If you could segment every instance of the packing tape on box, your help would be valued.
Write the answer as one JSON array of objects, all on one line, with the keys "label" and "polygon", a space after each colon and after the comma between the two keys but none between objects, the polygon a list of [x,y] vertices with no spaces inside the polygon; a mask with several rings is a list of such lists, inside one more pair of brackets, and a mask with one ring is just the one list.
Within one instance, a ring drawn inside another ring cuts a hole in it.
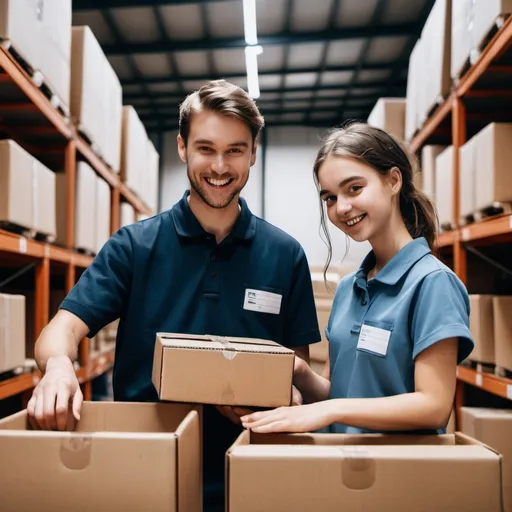
[{"label": "packing tape on box", "polygon": [[374,459],[370,456],[370,452],[366,449],[361,447],[348,447],[344,446],[339,448],[343,454],[342,467],[342,484],[349,489],[358,490],[364,490],[373,486],[376,476],[376,464]]},{"label": "packing tape on box", "polygon": [[91,436],[69,432],[62,440],[60,444],[60,460],[65,467],[71,470],[82,470],[89,466],[91,459],[91,454],[92,440]]},{"label": "packing tape on box", "polygon": [[223,354],[226,359],[232,360],[236,357],[237,353],[237,348],[231,343],[230,343],[226,337],[220,336],[209,335],[208,337],[211,341],[220,343],[224,347]]},{"label": "packing tape on box", "polygon": [[3,347],[0,347],[2,350],[2,360],[1,365],[6,365],[8,361],[9,354],[10,334],[10,301],[8,295],[0,295],[0,299],[3,304],[1,312],[2,314],[2,322],[0,326],[3,331],[3,336],[0,337],[3,343]]}]

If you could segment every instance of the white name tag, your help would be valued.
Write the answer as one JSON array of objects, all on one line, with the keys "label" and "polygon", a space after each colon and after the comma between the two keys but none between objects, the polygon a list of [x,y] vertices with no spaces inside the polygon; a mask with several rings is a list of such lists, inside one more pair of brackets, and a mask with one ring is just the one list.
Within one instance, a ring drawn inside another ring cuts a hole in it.
[{"label": "white name tag", "polygon": [[387,352],[391,331],[363,324],[360,333],[357,346],[358,349],[366,350],[377,354],[385,356]]},{"label": "white name tag", "polygon": [[282,295],[274,293],[253,289],[246,289],[243,309],[247,310],[278,315],[281,307]]}]

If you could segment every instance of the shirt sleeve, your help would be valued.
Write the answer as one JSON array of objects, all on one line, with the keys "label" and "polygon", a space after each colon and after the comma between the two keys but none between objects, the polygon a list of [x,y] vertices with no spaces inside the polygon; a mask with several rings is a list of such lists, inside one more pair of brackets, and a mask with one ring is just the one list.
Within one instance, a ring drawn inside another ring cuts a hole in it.
[{"label": "shirt sleeve", "polygon": [[89,328],[88,337],[92,337],[103,327],[121,316],[127,305],[131,286],[133,253],[132,240],[129,232],[126,228],[122,228],[104,245],[92,263],[86,270],[61,304],[61,309],[67,310],[79,317]]},{"label": "shirt sleeve", "polygon": [[458,363],[466,359],[474,348],[474,343],[469,328],[469,297],[463,284],[456,276],[444,271],[440,270],[427,275],[419,289],[416,299],[411,308],[412,319],[411,324],[411,335],[413,342],[413,360],[423,351],[437,342],[449,338],[458,338]]},{"label": "shirt sleeve", "polygon": [[321,341],[319,329],[310,271],[307,259],[302,247],[300,247],[295,258],[294,270],[292,278],[292,284],[288,300],[288,304],[285,314],[284,345],[290,347],[294,347],[307,345]]}]

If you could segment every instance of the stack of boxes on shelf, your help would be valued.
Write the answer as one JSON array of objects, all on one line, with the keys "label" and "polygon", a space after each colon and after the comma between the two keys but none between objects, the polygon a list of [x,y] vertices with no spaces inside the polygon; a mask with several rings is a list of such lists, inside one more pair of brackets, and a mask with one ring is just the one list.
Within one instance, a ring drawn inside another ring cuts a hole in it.
[{"label": "stack of boxes on shelf", "polygon": [[384,130],[394,136],[398,141],[403,142],[405,137],[406,100],[403,98],[380,98],[375,105],[367,120],[368,124]]},{"label": "stack of boxes on shelf", "polygon": [[90,340],[90,357],[92,358],[100,355],[110,351],[115,347],[115,345],[119,323],[119,320],[115,320],[117,321],[112,322],[99,331],[98,332],[95,337]]},{"label": "stack of boxes on shelf", "polygon": [[6,294],[0,294],[0,373],[9,371],[15,369],[24,365],[25,361],[25,297],[22,295]]}]

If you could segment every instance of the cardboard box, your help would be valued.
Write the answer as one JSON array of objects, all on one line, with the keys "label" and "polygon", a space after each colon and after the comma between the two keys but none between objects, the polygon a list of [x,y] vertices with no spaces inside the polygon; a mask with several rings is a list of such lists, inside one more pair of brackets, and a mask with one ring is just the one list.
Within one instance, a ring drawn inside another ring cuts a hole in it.
[{"label": "cardboard box", "polygon": [[149,138],[147,142],[148,159],[147,170],[148,168],[147,185],[147,191],[144,200],[152,212],[157,212],[158,208],[159,180],[159,165],[160,157],[151,140]]},{"label": "cardboard box", "polygon": [[454,182],[453,178],[454,152],[453,146],[450,146],[436,157],[435,180],[435,202],[437,209],[439,222],[440,226],[448,226],[452,227],[455,225],[454,210]]},{"label": "cardboard box", "polygon": [[272,341],[260,339],[181,334],[156,333],[152,381],[161,400],[207,404],[248,406],[269,408],[290,405],[295,352]]},{"label": "cardboard box", "polygon": [[315,298],[324,298],[332,300],[336,291],[338,285],[341,279],[341,275],[337,272],[333,272],[329,271],[324,275],[324,271],[316,272],[311,271],[311,276],[314,294]]},{"label": "cardboard box", "polygon": [[461,147],[459,151],[460,163],[460,180],[459,195],[460,213],[461,219],[473,214],[475,212],[476,198],[475,182],[476,172],[476,156],[477,138],[473,137]]},{"label": "cardboard box", "polygon": [[33,210],[35,214],[33,224],[34,229],[39,233],[47,235],[53,239],[56,237],[56,177],[55,173],[36,160],[33,161]]},{"label": "cardboard box", "polygon": [[0,373],[17,368],[24,365],[25,361],[25,297],[21,295],[0,294]]},{"label": "cardboard box", "polygon": [[329,357],[329,343],[326,337],[325,332],[331,312],[333,300],[324,298],[318,298],[315,296],[316,309],[318,322],[321,336],[321,342],[310,345],[310,358],[315,361],[325,362]]},{"label": "cardboard box", "polygon": [[[86,163],[81,161],[77,163],[76,175],[75,208],[75,234],[74,247],[87,250],[93,252],[96,250],[96,239],[95,218],[91,219],[91,212],[96,212],[96,172]],[[66,243],[66,229],[67,221],[66,206],[65,201],[61,199],[66,197],[67,181],[67,177],[65,173],[60,173],[56,175],[57,185],[57,241],[65,245]]]},{"label": "cardboard box", "polygon": [[420,38],[418,39],[410,55],[408,70],[408,76],[406,92],[405,134],[405,139],[410,142],[420,125],[419,118],[419,113],[422,108],[422,103],[421,99],[423,83],[422,79],[423,75],[423,56],[424,46]]},{"label": "cardboard box", "polygon": [[99,253],[104,244],[109,240],[111,232],[110,231],[111,209],[111,192],[109,184],[102,178],[96,175],[96,199],[95,220],[95,252]]},{"label": "cardboard box", "polygon": [[502,455],[502,488],[504,512],[512,512],[512,445],[511,441],[512,423],[512,410],[480,408],[461,407],[462,419],[462,432],[491,447]]},{"label": "cardboard box", "polygon": [[105,119],[104,132],[105,142],[101,147],[104,159],[112,168],[117,173],[120,171],[121,161],[122,113],[123,106],[122,97],[122,87],[118,77],[111,65],[109,61],[105,58],[103,62],[104,82],[103,95],[104,93],[104,115]]},{"label": "cardboard box", "polygon": [[[3,455],[0,470],[0,500],[4,512],[36,509],[41,510],[97,510],[201,512],[202,508],[201,445],[200,409],[184,404],[84,402],[81,418],[75,432],[44,432],[31,430],[24,411],[0,421],[0,451]],[[33,489],[29,493],[22,490]]]},{"label": "cardboard box", "polygon": [[422,180],[423,184],[423,191],[431,200],[435,201],[435,194],[436,158],[448,147],[440,145],[427,145],[422,148],[421,157]]},{"label": "cardboard box", "polygon": [[494,337],[493,302],[493,295],[470,295],[470,328],[475,344],[474,348],[468,359],[482,363],[495,364]]},{"label": "cardboard box", "polygon": [[251,512],[273,510],[292,512],[299,510],[330,512],[363,510],[385,512],[411,511],[420,510],[451,512],[457,510],[501,512],[500,480],[501,476],[501,456],[479,442],[461,434],[434,436],[405,436],[317,434],[273,435],[258,436],[245,431],[227,453],[227,512]]},{"label": "cardboard box", "polygon": [[494,202],[512,201],[512,180],[510,176],[510,163],[512,159],[512,123],[491,123],[477,134],[476,179],[476,209],[482,209],[492,206]]},{"label": "cardboard box", "polygon": [[508,371],[512,371],[512,296],[493,297],[494,325],[494,340],[495,364],[500,367],[507,369]]},{"label": "cardboard box", "polygon": [[9,41],[10,45],[15,49],[34,71],[38,71],[44,76],[46,83],[50,85],[52,92],[56,94],[67,109],[69,105],[70,87],[70,49],[72,10],[71,0],[62,0],[58,2],[46,0],[0,0],[0,38]]},{"label": "cardboard box", "polygon": [[126,202],[121,202],[120,209],[121,209],[120,216],[120,223],[121,227],[132,224],[136,222],[135,215],[135,211],[132,205]]},{"label": "cardboard box", "polygon": [[368,118],[368,124],[381,129],[392,135],[401,142],[403,142],[405,138],[405,126],[406,104],[406,98],[379,98]]}]

